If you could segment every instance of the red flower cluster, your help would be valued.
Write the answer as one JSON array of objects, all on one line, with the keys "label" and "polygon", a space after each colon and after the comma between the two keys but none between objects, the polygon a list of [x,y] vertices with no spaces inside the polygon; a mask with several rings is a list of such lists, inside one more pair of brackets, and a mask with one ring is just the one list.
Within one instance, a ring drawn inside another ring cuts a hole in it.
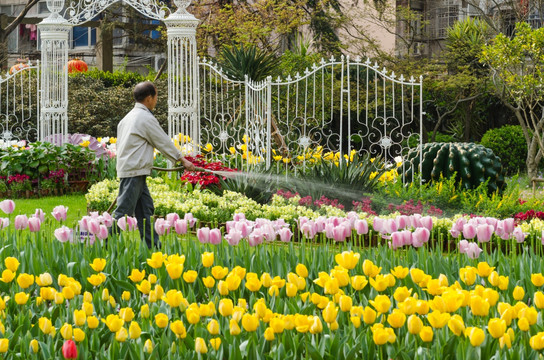
[{"label": "red flower cluster", "polygon": [[543,220],[544,220],[544,212],[541,211],[529,210],[525,213],[521,212],[513,216],[517,222],[530,220],[536,218]]},{"label": "red flower cluster", "polygon": [[[197,171],[193,172],[185,171],[181,177],[180,180],[189,182],[193,185],[199,184],[201,187],[203,189],[213,184],[219,184],[219,177],[213,173],[202,171]],[[196,167],[205,169],[213,171],[226,171],[233,172],[238,170],[224,167],[222,163],[218,161],[216,162],[207,162],[205,158],[201,155],[197,155],[196,157],[186,156],[185,158],[189,161],[193,163]]]},{"label": "red flower cluster", "polygon": [[22,174],[15,174],[17,175],[13,175],[9,176],[7,181],[9,185],[10,184],[14,182],[17,183],[22,183],[30,180],[30,177],[28,175]]},{"label": "red flower cluster", "polygon": [[426,210],[420,199],[415,205],[413,199],[412,199],[400,205],[388,204],[388,210],[392,212],[397,211],[402,215],[407,215],[422,214],[426,213],[428,215],[442,215],[442,210],[432,205],[430,205]]}]

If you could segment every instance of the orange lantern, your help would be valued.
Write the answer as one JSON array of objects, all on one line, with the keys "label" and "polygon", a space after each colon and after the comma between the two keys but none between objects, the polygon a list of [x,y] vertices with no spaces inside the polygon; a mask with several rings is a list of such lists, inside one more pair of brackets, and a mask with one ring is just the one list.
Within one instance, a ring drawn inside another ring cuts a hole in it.
[{"label": "orange lantern", "polygon": [[73,59],[68,62],[68,73],[83,72],[87,72],[88,68],[87,64],[82,60],[77,58]]},{"label": "orange lantern", "polygon": [[9,71],[9,74],[12,74],[16,72],[25,69],[23,68],[28,68],[29,66],[25,61],[24,59],[16,59],[20,62],[11,67]]}]

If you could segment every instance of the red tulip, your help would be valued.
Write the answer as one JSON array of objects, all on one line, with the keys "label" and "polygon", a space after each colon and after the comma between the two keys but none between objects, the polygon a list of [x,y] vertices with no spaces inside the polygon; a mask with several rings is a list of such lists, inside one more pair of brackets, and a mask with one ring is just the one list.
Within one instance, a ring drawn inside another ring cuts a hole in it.
[{"label": "red tulip", "polygon": [[65,341],[62,347],[62,353],[65,359],[76,359],[78,354],[76,345],[74,341],[72,340],[69,340]]}]

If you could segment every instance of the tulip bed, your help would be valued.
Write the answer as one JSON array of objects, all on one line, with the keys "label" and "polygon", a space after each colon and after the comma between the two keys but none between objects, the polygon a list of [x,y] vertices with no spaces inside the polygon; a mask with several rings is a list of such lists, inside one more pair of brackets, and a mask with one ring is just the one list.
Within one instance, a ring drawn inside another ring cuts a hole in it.
[{"label": "tulip bed", "polygon": [[[535,359],[544,348],[544,299],[540,234],[536,235],[535,223],[517,225],[509,219],[461,218],[450,222],[450,235],[474,238],[446,254],[433,245],[443,236],[431,217],[364,218],[361,214],[348,213],[344,218],[297,219],[298,230],[281,220],[249,220],[237,213],[224,230],[203,227],[188,213],[184,219],[173,213],[154,222],[163,245],[160,250],[150,250],[139,240],[132,217],[120,220],[121,234],[107,235],[113,221],[107,213],[84,216],[76,228],[65,226],[66,209],[59,206],[50,214],[37,211],[32,217],[14,216],[13,202],[3,201],[0,209],[9,214],[0,220],[0,247],[2,255],[0,286],[0,351],[7,359],[59,359],[66,358],[91,359],[224,359],[302,359],[400,359],[475,358]],[[521,253],[513,245],[509,251],[470,249],[471,244],[487,245],[486,241],[520,243]],[[381,240],[376,246],[360,246],[373,230]],[[293,230],[301,235],[294,242]]]}]

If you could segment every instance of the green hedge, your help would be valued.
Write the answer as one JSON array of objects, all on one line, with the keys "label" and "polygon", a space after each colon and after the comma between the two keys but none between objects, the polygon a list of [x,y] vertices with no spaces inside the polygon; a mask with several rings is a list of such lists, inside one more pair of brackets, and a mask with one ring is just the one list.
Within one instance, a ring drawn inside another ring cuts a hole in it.
[{"label": "green hedge", "polygon": [[499,128],[488,130],[482,138],[481,145],[490,149],[494,152],[494,154],[500,157],[503,165],[503,170],[508,174],[512,174],[524,171],[526,167],[527,145],[520,125],[508,125]]}]

